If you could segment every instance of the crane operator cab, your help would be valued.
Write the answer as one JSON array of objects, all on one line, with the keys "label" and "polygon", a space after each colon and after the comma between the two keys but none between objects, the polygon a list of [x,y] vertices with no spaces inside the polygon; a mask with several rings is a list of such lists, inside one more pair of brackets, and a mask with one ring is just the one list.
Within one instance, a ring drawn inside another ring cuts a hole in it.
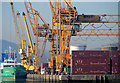
[{"label": "crane operator cab", "polygon": [[[77,14],[76,7],[73,8],[69,7],[65,8],[67,9],[62,8],[64,9],[61,9],[60,14],[61,12],[61,22],[63,22],[63,24],[67,24],[65,25],[72,24],[77,18]],[[74,12],[74,10],[75,10],[75,11]]]}]

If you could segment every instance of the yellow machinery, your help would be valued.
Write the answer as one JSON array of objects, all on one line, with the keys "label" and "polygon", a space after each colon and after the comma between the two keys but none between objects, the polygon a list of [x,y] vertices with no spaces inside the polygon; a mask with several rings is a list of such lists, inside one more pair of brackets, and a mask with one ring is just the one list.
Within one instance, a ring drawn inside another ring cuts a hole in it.
[{"label": "yellow machinery", "polygon": [[[120,27],[119,25],[119,29],[96,29],[94,25],[95,24],[92,24],[92,27],[88,29],[80,29],[82,23],[101,23],[105,24],[106,23],[120,23],[120,21],[116,20],[120,15],[105,15],[107,14],[99,15],[77,15],[77,13],[76,8],[71,5],[71,0],[64,0],[61,4],[61,0],[55,0],[55,2],[53,2],[50,0],[49,1],[50,6],[52,13],[52,29],[51,33],[47,32],[50,30],[48,25],[36,10],[32,8],[31,2],[26,2],[25,0],[25,5],[29,19],[30,23],[33,33],[35,36],[35,50],[34,61],[35,59],[34,67],[37,67],[34,69],[36,69],[40,66],[41,58],[43,54],[47,39],[52,43],[51,50],[48,52],[50,52],[52,56],[50,60],[49,58],[49,66],[50,68],[54,68],[56,67],[56,71],[62,70],[62,68],[66,67],[71,64],[70,59],[71,61],[70,48],[70,42],[71,36],[119,36],[119,47],[120,49]],[[44,39],[43,43],[41,47],[40,55],[38,57],[38,38],[41,38],[39,37],[44,37]],[[39,26],[38,19],[38,17],[42,20],[44,24],[43,26]],[[32,53],[34,54],[32,43],[30,45]],[[27,28],[28,29],[26,20],[24,14],[24,19],[26,26],[26,30]],[[55,65],[57,66],[54,67],[53,63],[57,63]],[[29,35],[29,31],[27,29],[27,34]],[[31,41],[30,37],[29,37],[29,41]],[[91,18],[93,19],[88,19]],[[98,20],[93,20],[96,19]],[[116,32],[118,32],[119,30],[119,33]],[[87,18],[84,18],[85,17]]]},{"label": "yellow machinery", "polygon": [[25,34],[22,23],[21,24],[20,14],[17,10],[17,15],[19,23],[21,29],[22,37],[22,47],[23,48],[19,49],[19,53],[22,57],[21,56],[22,64],[23,65],[26,67],[27,64],[26,61],[22,60],[25,58],[26,58],[26,53],[27,49],[26,44],[27,46],[26,42],[26,38]]},{"label": "yellow machinery", "polygon": [[[28,2],[25,0],[24,4],[25,2],[25,5],[29,19],[32,30],[35,37],[35,55],[34,59],[35,57],[35,62],[37,62],[33,65],[35,65],[35,69],[39,69],[41,61],[42,56],[45,48],[48,36],[49,31],[48,33],[49,29],[49,24],[46,23],[46,22],[36,10],[32,8],[32,6],[31,2]],[[40,50],[40,54],[38,54],[38,45],[39,47],[38,42],[39,44],[38,38],[42,37],[43,38],[44,36],[43,44],[42,42],[39,43],[42,43],[41,49]],[[41,19],[44,24],[41,26],[39,26],[38,19],[38,17]]]},{"label": "yellow machinery", "polygon": [[[34,70],[35,68],[35,64],[34,66],[35,62],[35,57],[34,59],[35,56],[33,47],[32,42],[29,31],[26,19],[24,11],[23,14],[25,25],[28,37],[30,45],[30,52],[33,54],[33,65],[29,64],[28,66],[29,66],[28,70]],[[30,60],[32,60],[32,56],[30,54]],[[29,53],[28,55],[27,53],[28,59],[29,57]],[[29,48],[29,46],[28,46],[27,50],[29,50],[28,48]],[[28,53],[28,51],[26,52]]]},{"label": "yellow machinery", "polygon": [[[28,38],[30,43],[30,47],[28,44],[27,46],[26,38],[22,23],[21,24],[20,14],[17,10],[17,15],[20,27],[22,36],[22,47],[21,49],[20,42],[20,37],[19,39],[20,34],[17,33],[19,33],[16,25],[15,14],[14,13],[13,2],[10,1],[9,3],[11,4],[12,9],[12,13],[14,22],[15,28],[17,39],[18,44],[19,48],[19,53],[22,57],[21,56],[22,66],[23,64],[27,71],[28,70],[33,71],[34,69],[34,67],[32,59],[32,53],[33,55],[34,56],[33,48],[30,36],[29,32],[28,27],[27,28],[26,26]],[[27,22],[26,21],[24,16],[25,24],[27,26]],[[29,48],[31,48],[30,52],[31,52],[30,54],[29,52]]]},{"label": "yellow machinery", "polygon": [[[94,24],[92,24],[92,25],[91,29],[80,29],[80,25],[82,25],[82,23],[114,23],[120,23],[120,21],[118,21],[118,18],[120,15],[105,15],[107,14],[101,15],[83,15],[86,16],[88,18],[89,16],[89,19],[84,19],[82,15],[77,15],[79,16],[78,19],[76,13],[76,8],[72,6],[70,1],[68,0],[67,1],[65,0],[63,1],[65,2],[61,3],[61,0],[56,0],[51,2],[51,0],[49,0],[49,2],[52,13],[52,45],[51,51],[50,51],[52,55],[51,60],[49,60],[49,67],[52,68],[53,68],[53,56],[56,56],[54,57],[56,60],[56,71],[58,71],[63,68],[66,67],[71,64],[70,62],[71,58],[70,51],[70,40],[71,36],[119,36],[120,34],[116,32],[120,32],[120,28],[118,29],[95,29],[95,28]],[[90,17],[95,17],[95,19],[97,18],[96,22],[93,18],[93,20],[90,20]],[[119,42],[120,44],[120,41]]]}]

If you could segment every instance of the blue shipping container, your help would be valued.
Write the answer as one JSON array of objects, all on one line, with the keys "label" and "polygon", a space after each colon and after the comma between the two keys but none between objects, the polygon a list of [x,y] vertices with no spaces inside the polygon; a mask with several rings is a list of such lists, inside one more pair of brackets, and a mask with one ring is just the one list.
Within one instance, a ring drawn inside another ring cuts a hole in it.
[{"label": "blue shipping container", "polygon": [[3,63],[5,59],[10,59],[14,60],[14,55],[16,59],[17,58],[17,54],[13,55],[15,54],[13,53],[11,53],[11,55],[8,53],[2,53],[2,61]]}]

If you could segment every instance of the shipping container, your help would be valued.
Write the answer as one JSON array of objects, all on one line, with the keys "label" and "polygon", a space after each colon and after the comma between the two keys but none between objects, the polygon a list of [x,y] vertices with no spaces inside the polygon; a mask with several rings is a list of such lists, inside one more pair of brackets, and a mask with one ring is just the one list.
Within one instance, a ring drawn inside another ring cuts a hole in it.
[{"label": "shipping container", "polygon": [[76,75],[85,74],[110,74],[110,67],[109,66],[105,67],[107,66],[81,66],[77,67],[72,67],[72,75]]},{"label": "shipping container", "polygon": [[120,65],[120,51],[110,51],[110,57],[112,61],[112,67],[119,67]]},{"label": "shipping container", "polygon": [[8,53],[2,53],[2,61],[3,63],[5,59],[8,59]]},{"label": "shipping container", "polygon": [[72,58],[109,58],[109,51],[72,51]]},{"label": "shipping container", "polygon": [[110,51],[110,56],[112,59],[116,58],[120,58],[120,51]]},{"label": "shipping container", "polygon": [[48,68],[48,63],[41,63],[41,69],[46,68]]},{"label": "shipping container", "polygon": [[112,62],[112,74],[120,74],[120,51],[110,51],[110,55]]},{"label": "shipping container", "polygon": [[[4,62],[4,60],[10,59],[14,60],[16,58],[17,58],[17,54],[11,53],[12,54],[8,53],[2,53],[2,62]],[[14,58],[14,57],[15,57],[15,58]]]},{"label": "shipping container", "polygon": [[72,57],[71,66],[72,70],[71,68],[71,72],[73,75],[86,74],[119,74],[120,72],[120,51],[72,51]]},{"label": "shipping container", "polygon": [[120,74],[120,67],[112,67],[112,74]]},{"label": "shipping container", "polygon": [[100,65],[98,66],[102,65],[106,65],[110,64],[110,59],[109,58],[105,59],[101,58],[103,59],[99,58],[95,59],[91,59],[87,58],[89,59],[84,59],[78,58],[80,59],[74,59],[72,60],[72,64],[73,66],[86,65]]}]

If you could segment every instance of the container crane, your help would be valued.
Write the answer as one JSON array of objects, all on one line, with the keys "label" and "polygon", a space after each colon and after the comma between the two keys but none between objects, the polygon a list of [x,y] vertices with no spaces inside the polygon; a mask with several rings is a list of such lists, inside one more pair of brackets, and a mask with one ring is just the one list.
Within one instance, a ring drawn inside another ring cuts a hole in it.
[{"label": "container crane", "polygon": [[[15,12],[14,12],[13,2],[10,1],[9,3],[11,4],[11,8],[12,8],[12,16],[13,16],[14,26],[15,27],[16,37],[17,37],[17,44],[18,44],[18,48],[19,48],[19,54],[21,54],[22,57],[21,58],[22,59],[26,57],[25,53],[22,52],[23,51],[23,46],[22,46],[22,50],[20,45],[20,35],[18,31],[19,31],[17,27],[17,23],[16,23],[17,22],[15,18]],[[24,60],[22,60],[22,65],[26,65],[26,63],[24,63]],[[20,19],[19,19],[19,22],[20,22]],[[22,28],[21,29],[22,30]],[[22,33],[22,34],[24,34]],[[21,25],[21,24],[20,24]],[[20,26],[21,27],[21,26]],[[24,37],[24,36],[23,36]],[[23,41],[22,41],[23,42]]]},{"label": "container crane", "polygon": [[[77,19],[75,14],[76,12],[75,8],[72,6],[70,1],[68,1],[64,0],[63,5],[62,4],[60,0],[57,0],[52,4],[51,0],[49,0],[50,7],[52,12],[52,48],[51,48],[52,50],[50,51],[56,60],[56,71],[58,71],[63,68],[68,66],[69,64],[70,66],[70,61],[71,57],[70,52],[70,40],[71,36],[120,36],[120,34],[119,35],[118,31],[120,32],[120,26],[119,29],[95,29],[93,24],[92,29],[80,29],[80,26],[82,23],[120,23],[117,18],[120,16],[120,15],[105,15],[107,14],[101,15],[79,15],[78,14]],[[50,61],[49,59],[50,68],[53,68],[53,61],[52,57]],[[65,2],[66,4],[68,6],[65,6]],[[120,41],[119,42],[120,44]]]},{"label": "container crane", "polygon": [[20,53],[22,57],[21,56],[22,64],[22,65],[26,66],[27,64],[26,63],[27,61],[23,59],[26,58],[26,53],[27,49],[26,45],[27,45],[25,33],[23,29],[23,25],[22,25],[20,17],[20,14],[17,10],[17,15],[20,27],[22,36],[22,47],[19,51],[19,55]]},{"label": "container crane", "polygon": [[[39,68],[39,62],[41,62],[41,59],[45,48],[48,36],[49,30],[49,26],[46,22],[41,16],[38,12],[39,11],[37,11],[34,9],[33,8],[31,2],[26,2],[26,0],[25,0],[24,4],[25,2],[25,5],[29,19],[30,23],[33,33],[35,36],[35,46],[36,50],[35,50],[36,64],[37,68]],[[39,37],[44,37],[43,44],[42,44],[39,56],[38,55],[38,37],[41,38]],[[41,19],[44,24],[41,26],[39,26],[38,19],[38,17]]]},{"label": "container crane", "polygon": [[[21,58],[22,62],[26,63],[22,65],[24,65],[24,68],[25,66],[27,70],[32,70],[33,72],[34,68],[32,64],[34,62],[32,61],[32,57],[31,52],[29,57],[29,49],[30,48],[32,47],[28,45],[27,44],[25,33],[23,27],[22,22],[21,24],[20,14],[17,10],[17,15],[19,23],[21,29],[22,37],[22,48],[19,53],[23,56]],[[31,45],[31,43],[29,44]],[[29,39],[29,36],[28,37]],[[33,50],[33,49],[32,48],[32,50]]]},{"label": "container crane", "polygon": [[[20,38],[19,40],[20,33],[19,35],[18,30],[16,24],[17,21],[15,19],[14,9],[13,6],[13,2],[10,1],[9,3],[11,4],[12,9],[12,13],[14,22],[15,28],[17,39],[18,44],[19,48],[19,53],[22,57],[21,56],[22,65],[28,70],[32,70],[33,72],[34,68],[35,67],[33,67],[31,62],[32,60],[32,56],[30,56],[30,61],[29,58],[29,48],[30,46],[28,45],[27,45],[25,33],[23,29],[23,25],[22,25],[20,17],[20,14],[17,10],[17,15],[19,23],[21,29],[22,39],[22,47],[21,49],[20,42]],[[33,46],[32,48],[32,54],[33,52]],[[30,42],[30,45],[33,43],[31,42]],[[28,33],[29,36],[28,36],[30,39],[30,36]],[[28,32],[29,34],[29,31]],[[34,54],[33,53],[33,55],[34,55]]]}]

